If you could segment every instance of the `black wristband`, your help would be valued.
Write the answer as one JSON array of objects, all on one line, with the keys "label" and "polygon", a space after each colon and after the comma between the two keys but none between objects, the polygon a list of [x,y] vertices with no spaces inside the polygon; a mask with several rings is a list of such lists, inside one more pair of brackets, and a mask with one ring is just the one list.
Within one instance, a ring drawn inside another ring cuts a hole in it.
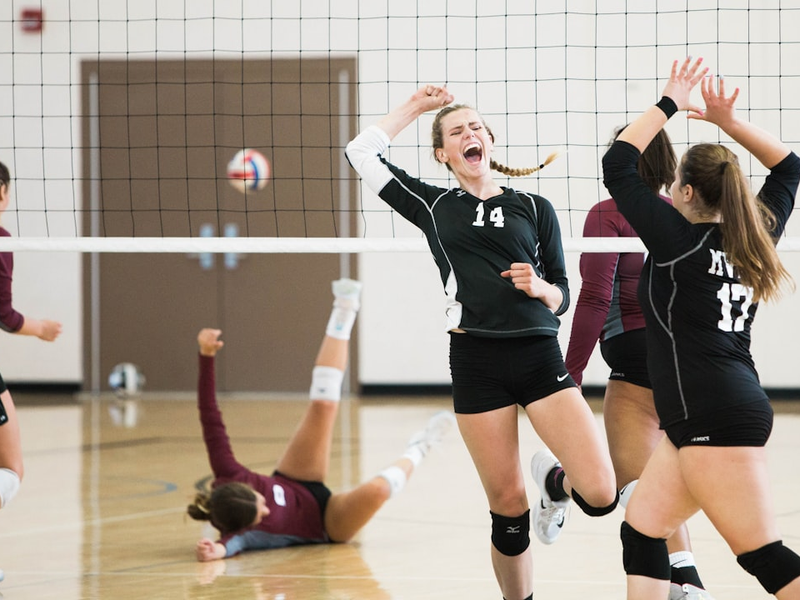
[{"label": "black wristband", "polygon": [[662,96],[660,100],[655,106],[662,110],[668,119],[675,114],[678,110],[676,103],[670,98],[666,96]]}]

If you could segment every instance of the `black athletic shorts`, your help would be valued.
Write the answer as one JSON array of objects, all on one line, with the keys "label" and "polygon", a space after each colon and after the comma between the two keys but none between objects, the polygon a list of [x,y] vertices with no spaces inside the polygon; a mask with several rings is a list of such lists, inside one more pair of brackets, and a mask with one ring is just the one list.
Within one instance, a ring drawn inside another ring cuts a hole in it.
[{"label": "black athletic shorts", "polygon": [[0,376],[0,393],[7,391],[7,387],[1,375]]},{"label": "black athletic shorts", "polygon": [[609,379],[621,381],[652,389],[647,368],[646,333],[644,329],[638,329],[620,334],[601,342],[600,347],[603,358],[611,370]]},{"label": "black athletic shorts", "polygon": [[576,385],[566,369],[557,337],[547,336],[533,336],[513,338],[488,338],[459,333],[450,333],[450,364],[453,387],[454,411],[461,414],[477,414],[516,404],[524,407],[533,402],[559,391]]},{"label": "black athletic shorts", "polygon": [[770,403],[766,400],[729,407],[723,412],[719,411],[675,423],[665,428],[666,435],[677,448],[688,446],[708,446],[723,447],[744,446],[761,447],[765,446],[772,430],[774,413]]},{"label": "black athletic shorts", "polygon": [[289,477],[279,471],[275,470],[272,476],[278,476],[298,483],[309,490],[320,506],[320,513],[324,516],[328,502],[332,494],[331,490],[321,482],[317,481],[304,481]]}]

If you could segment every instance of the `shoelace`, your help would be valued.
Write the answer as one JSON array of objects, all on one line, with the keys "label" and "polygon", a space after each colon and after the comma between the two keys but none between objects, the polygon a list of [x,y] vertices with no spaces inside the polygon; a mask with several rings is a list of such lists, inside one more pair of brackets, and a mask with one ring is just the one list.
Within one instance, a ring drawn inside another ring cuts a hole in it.
[{"label": "shoelace", "polygon": [[560,527],[563,523],[565,517],[566,509],[555,506],[546,507],[542,501],[542,506],[541,519],[547,522],[548,527],[551,525],[555,524]]}]

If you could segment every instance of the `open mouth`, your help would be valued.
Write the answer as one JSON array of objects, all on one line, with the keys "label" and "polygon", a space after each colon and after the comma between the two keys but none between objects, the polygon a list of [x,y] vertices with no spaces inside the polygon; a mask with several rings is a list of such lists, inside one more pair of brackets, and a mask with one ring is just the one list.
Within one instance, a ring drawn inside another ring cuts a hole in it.
[{"label": "open mouth", "polygon": [[475,164],[480,162],[482,158],[483,152],[482,147],[478,144],[473,144],[466,147],[463,154],[465,159],[468,163]]}]

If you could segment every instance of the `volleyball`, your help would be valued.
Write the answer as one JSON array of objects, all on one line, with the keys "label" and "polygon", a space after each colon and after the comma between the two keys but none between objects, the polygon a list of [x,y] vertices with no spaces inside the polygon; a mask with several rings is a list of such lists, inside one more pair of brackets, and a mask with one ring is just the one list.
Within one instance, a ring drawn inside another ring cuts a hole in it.
[{"label": "volleyball", "polygon": [[256,150],[250,149],[243,149],[235,154],[229,163],[227,169],[228,179],[232,186],[244,194],[249,190],[262,190],[266,185],[270,176],[270,166],[268,161],[265,156]]},{"label": "volleyball", "polygon": [[133,363],[118,363],[112,370],[108,378],[109,385],[119,398],[126,398],[139,395],[145,383],[145,377],[140,371],[138,366]]}]

